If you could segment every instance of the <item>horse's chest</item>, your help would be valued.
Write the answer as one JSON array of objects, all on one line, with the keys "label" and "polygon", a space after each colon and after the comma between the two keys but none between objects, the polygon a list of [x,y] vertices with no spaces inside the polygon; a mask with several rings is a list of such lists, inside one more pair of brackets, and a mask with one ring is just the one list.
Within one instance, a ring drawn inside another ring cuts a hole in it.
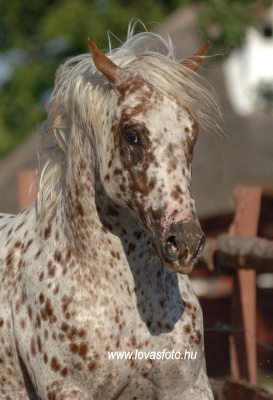
[{"label": "horse's chest", "polygon": [[[106,385],[110,393],[118,392],[123,385],[131,384],[134,391],[139,384],[150,392],[151,380],[157,386],[163,379],[167,386],[175,370],[184,382],[194,377],[193,370],[198,371],[201,358],[200,309],[193,293],[186,294],[187,287],[183,280],[181,288],[178,283],[163,282],[143,266],[139,274],[133,275],[117,252],[111,254],[112,265],[108,263],[108,268],[103,268],[92,274],[90,269],[80,267],[71,259],[63,265],[59,253],[54,252],[55,256],[54,264],[47,261],[47,257],[42,258],[47,262],[32,264],[25,276],[25,280],[19,287],[27,289],[28,300],[17,316],[15,326],[19,347],[25,362],[32,365],[33,370],[42,369],[50,381],[57,374],[70,375],[81,381],[88,391],[96,393]],[[176,359],[178,353],[182,355],[187,348],[193,352],[199,352],[197,359],[182,363]],[[19,322],[23,319],[27,321],[22,328]],[[183,287],[188,301],[182,298]],[[14,301],[16,315],[16,297]],[[24,327],[24,336],[20,335]],[[23,294],[18,292],[17,297]]]}]

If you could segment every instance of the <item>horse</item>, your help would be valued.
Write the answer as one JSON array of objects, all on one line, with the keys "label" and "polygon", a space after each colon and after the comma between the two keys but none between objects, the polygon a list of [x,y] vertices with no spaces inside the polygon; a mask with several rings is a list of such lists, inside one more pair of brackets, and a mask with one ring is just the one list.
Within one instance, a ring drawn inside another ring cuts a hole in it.
[{"label": "horse", "polygon": [[[181,61],[176,59],[170,37],[146,31],[135,34],[135,25],[130,24],[126,41],[106,55],[89,38],[89,53],[69,59],[57,69],[54,89],[46,105],[47,119],[38,130],[40,140],[37,200],[15,216],[0,214],[0,399],[11,400],[115,400],[158,399],[209,400],[213,398],[205,366],[202,311],[188,276],[201,254],[206,240],[197,217],[191,187],[191,163],[200,125],[208,120],[209,107],[214,101],[211,92],[196,80],[198,68],[204,60],[209,43],[205,43],[191,56]],[[154,49],[164,46],[165,54]]]}]

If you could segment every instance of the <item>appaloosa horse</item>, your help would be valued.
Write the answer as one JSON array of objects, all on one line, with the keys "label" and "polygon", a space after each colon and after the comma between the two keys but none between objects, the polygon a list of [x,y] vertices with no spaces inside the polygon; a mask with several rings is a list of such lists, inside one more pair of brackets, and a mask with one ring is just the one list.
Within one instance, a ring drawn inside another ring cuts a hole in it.
[{"label": "appaloosa horse", "polygon": [[[39,131],[43,144],[39,181],[38,200],[16,216],[0,215],[0,399],[11,400],[40,399],[57,400],[134,399],[207,400],[213,398],[205,368],[202,313],[188,276],[204,247],[204,235],[198,222],[191,190],[191,164],[194,145],[198,135],[198,122],[206,117],[206,106],[213,101],[210,93],[195,82],[195,71],[202,62],[208,46],[207,42],[192,56],[180,63],[175,59],[170,41],[158,35],[146,32],[134,35],[131,28],[126,42],[106,57],[89,38],[91,53],[71,59],[58,69],[54,91],[47,105],[48,118]],[[109,359],[109,351],[137,351],[143,356],[124,359]],[[169,54],[162,55],[148,47],[149,43],[165,45]],[[182,359],[185,349],[196,356],[191,359]],[[163,355],[182,354],[179,360]]]}]

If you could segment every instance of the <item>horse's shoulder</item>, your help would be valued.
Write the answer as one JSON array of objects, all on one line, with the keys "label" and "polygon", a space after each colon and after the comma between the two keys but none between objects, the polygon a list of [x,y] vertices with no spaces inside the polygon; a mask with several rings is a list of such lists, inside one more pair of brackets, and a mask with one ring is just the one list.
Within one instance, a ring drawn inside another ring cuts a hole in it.
[{"label": "horse's shoulder", "polygon": [[16,215],[0,214],[0,259],[2,267],[7,267],[7,264],[14,265],[15,259],[20,259],[23,254],[29,247],[31,243],[29,241],[34,242],[35,237],[35,233],[33,217],[33,212],[32,207],[27,208],[20,213]]},{"label": "horse's shoulder", "polygon": [[15,217],[15,215],[0,213],[0,235],[5,230],[7,226],[11,224]]}]

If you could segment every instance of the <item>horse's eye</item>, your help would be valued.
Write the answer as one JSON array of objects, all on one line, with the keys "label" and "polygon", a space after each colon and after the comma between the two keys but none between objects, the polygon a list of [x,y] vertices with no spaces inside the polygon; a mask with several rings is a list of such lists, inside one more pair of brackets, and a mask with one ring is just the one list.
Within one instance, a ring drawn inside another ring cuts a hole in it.
[{"label": "horse's eye", "polygon": [[138,142],[138,138],[137,133],[133,131],[128,131],[130,132],[126,132],[124,136],[126,141],[131,144],[136,143]]}]

